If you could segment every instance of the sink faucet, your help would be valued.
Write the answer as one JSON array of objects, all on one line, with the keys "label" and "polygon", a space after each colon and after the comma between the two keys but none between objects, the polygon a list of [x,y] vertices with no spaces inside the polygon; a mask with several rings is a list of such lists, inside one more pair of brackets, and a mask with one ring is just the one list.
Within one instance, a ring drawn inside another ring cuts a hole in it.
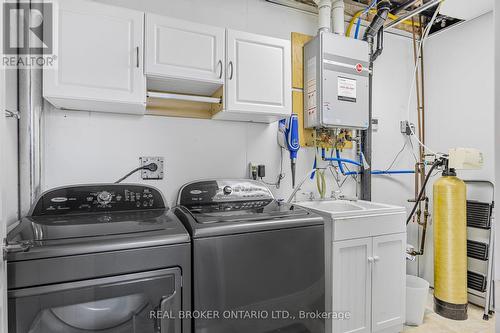
[{"label": "sink faucet", "polygon": [[330,198],[334,200],[337,200],[342,198],[343,196],[341,191],[339,190],[334,190],[330,192],[332,193],[331,194]]}]

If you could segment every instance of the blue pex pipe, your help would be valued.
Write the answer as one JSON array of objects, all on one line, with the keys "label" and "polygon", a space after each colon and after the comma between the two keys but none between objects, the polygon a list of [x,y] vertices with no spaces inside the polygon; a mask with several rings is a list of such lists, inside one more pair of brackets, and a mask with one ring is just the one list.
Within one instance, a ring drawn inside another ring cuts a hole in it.
[{"label": "blue pex pipe", "polygon": [[342,162],[345,163],[353,164],[360,167],[363,165],[359,162],[354,160],[342,158],[340,156],[338,150],[336,150],[337,152],[337,156],[335,157],[331,157],[329,158],[325,157],[325,150],[323,147],[321,153],[323,161],[335,161],[339,163],[339,166],[341,166]]},{"label": "blue pex pipe", "polygon": [[363,165],[360,162],[348,159],[332,157],[333,158],[326,158],[323,160],[328,161],[334,161],[339,162],[339,166],[342,162],[345,163],[353,164],[360,167]]},{"label": "blue pex pipe", "polygon": [[416,172],[413,170],[389,170],[385,171],[381,170],[375,170],[370,172],[373,175],[380,175],[401,174],[413,174]]},{"label": "blue pex pipe", "polygon": [[[337,148],[336,153],[337,158],[330,158],[325,160],[337,161],[339,166],[339,169],[343,175],[355,175],[363,173],[359,171],[353,171],[345,172],[342,162],[354,164],[360,166],[362,166],[361,162],[359,163],[355,161],[350,160],[341,158],[339,150]],[[374,170],[370,172],[373,175],[381,175],[404,174],[413,174],[416,172],[413,170],[385,170],[387,171],[381,170]]]}]

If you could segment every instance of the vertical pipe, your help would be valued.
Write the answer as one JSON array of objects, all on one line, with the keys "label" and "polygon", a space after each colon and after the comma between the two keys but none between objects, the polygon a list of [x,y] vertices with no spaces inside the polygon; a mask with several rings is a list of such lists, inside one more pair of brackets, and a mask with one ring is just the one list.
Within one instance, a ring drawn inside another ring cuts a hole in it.
[{"label": "vertical pipe", "polygon": [[19,191],[19,210],[21,216],[25,216],[41,190],[41,146],[40,142],[41,128],[41,116],[43,104],[42,91],[42,69],[34,67],[18,68],[18,104],[20,115],[18,135],[19,151],[19,171],[18,175]]},{"label": "vertical pipe", "polygon": [[[417,72],[415,76],[416,83],[415,86],[416,91],[417,111],[417,121],[418,135],[420,141],[422,138],[421,128],[422,130],[421,115],[421,93],[420,87],[419,72]],[[425,173],[420,166],[423,162],[422,146],[419,144],[419,159],[418,168],[415,179],[415,192],[418,193],[421,184],[423,183],[422,176],[425,177]],[[418,66],[419,58],[419,54],[417,54],[418,47],[417,45],[415,27],[414,23],[414,19],[412,16],[412,34],[413,50],[414,60],[415,66]],[[420,220],[421,209],[422,207],[422,203],[421,200],[418,204],[417,217],[416,215],[417,220]],[[415,195],[415,200],[417,197]],[[414,218],[415,221],[415,215]]]},{"label": "vertical pipe", "polygon": [[333,33],[338,34],[344,36],[345,34],[345,26],[344,11],[345,7],[344,2],[343,0],[337,0],[332,2],[332,27]]},{"label": "vertical pipe", "polygon": [[[373,67],[373,63],[374,62],[370,61],[369,86],[369,93],[368,126],[367,130],[362,131],[361,138],[361,142],[363,154],[366,161],[369,165],[372,165],[372,95]],[[369,169],[363,169],[361,176],[361,200],[371,201],[371,173]],[[370,42],[370,59],[372,59],[373,51],[373,46]]]},{"label": "vertical pipe", "polygon": [[19,139],[19,179],[20,211],[21,216],[25,216],[28,212],[32,204],[40,192],[41,175],[40,136],[40,121],[42,109],[41,86],[41,69],[19,69],[19,108],[21,116],[19,124],[18,141]]},{"label": "vertical pipe", "polygon": [[[425,143],[425,96],[424,75],[424,51],[423,46],[421,52],[420,56],[420,60],[421,64],[420,63],[421,89],[421,115],[422,119],[421,121],[422,125],[421,132],[421,140],[424,145]],[[419,19],[420,23],[421,35],[423,34],[423,21],[421,15]],[[422,151],[422,159],[426,158],[425,157],[425,151],[423,147],[421,147]]]},{"label": "vertical pipe", "polygon": [[316,0],[316,5],[317,3],[319,13],[318,18],[318,31],[321,32],[329,32],[331,29],[330,25],[331,23],[331,9],[332,9],[331,5],[331,0]]}]

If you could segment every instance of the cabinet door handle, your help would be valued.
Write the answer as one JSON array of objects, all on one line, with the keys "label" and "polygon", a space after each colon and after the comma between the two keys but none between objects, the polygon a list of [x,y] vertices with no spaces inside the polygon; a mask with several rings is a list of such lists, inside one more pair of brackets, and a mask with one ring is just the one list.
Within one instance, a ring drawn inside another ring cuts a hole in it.
[{"label": "cabinet door handle", "polygon": [[378,256],[374,256],[373,259],[375,262],[376,262],[380,260],[380,257]]},{"label": "cabinet door handle", "polygon": [[220,79],[222,78],[223,71],[223,67],[222,60],[219,60],[218,62],[218,66],[220,66],[219,80]]},{"label": "cabinet door handle", "polygon": [[371,256],[367,258],[369,263],[374,263],[374,261],[375,261],[373,257],[372,258]]},{"label": "cabinet door handle", "polygon": [[136,48],[136,67],[138,68],[140,67],[139,60],[139,53],[140,49],[138,45]]},{"label": "cabinet door handle", "polygon": [[230,80],[232,80],[233,76],[233,64],[231,60],[229,63],[230,71],[229,81]]}]

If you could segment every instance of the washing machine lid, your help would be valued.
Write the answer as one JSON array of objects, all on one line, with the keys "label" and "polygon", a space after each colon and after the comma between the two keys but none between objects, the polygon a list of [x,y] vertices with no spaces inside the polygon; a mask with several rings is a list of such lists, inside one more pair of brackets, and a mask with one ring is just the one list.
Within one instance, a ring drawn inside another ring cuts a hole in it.
[{"label": "washing machine lid", "polygon": [[27,217],[23,219],[18,230],[19,236],[24,241],[47,241],[96,237],[119,235],[124,234],[134,234],[158,231],[165,231],[175,229],[172,217],[168,215],[168,209],[158,209],[156,210],[149,210],[129,212],[98,213],[79,215],[47,216],[37,217]]},{"label": "washing machine lid", "polygon": [[201,224],[221,223],[251,221],[256,221],[290,218],[300,216],[302,217],[310,214],[308,211],[298,206],[284,204],[275,200],[264,200],[260,201],[231,202],[202,206],[192,206],[188,209],[197,222]]},{"label": "washing machine lid", "polygon": [[178,203],[181,207],[177,211],[185,215],[184,221],[192,237],[197,238],[268,230],[292,227],[309,226],[323,224],[323,219],[317,215],[301,207],[277,201],[264,183],[251,180],[226,180],[207,180],[189,183],[183,186],[180,191]]},{"label": "washing machine lid", "polygon": [[45,256],[57,256],[107,251],[122,249],[163,245],[189,242],[189,235],[181,223],[165,204],[161,192],[149,186],[129,184],[99,184],[95,185],[84,185],[59,188],[45,192],[36,202],[29,215],[21,220],[8,234],[7,243],[18,248],[15,252],[9,257],[18,259]]}]

